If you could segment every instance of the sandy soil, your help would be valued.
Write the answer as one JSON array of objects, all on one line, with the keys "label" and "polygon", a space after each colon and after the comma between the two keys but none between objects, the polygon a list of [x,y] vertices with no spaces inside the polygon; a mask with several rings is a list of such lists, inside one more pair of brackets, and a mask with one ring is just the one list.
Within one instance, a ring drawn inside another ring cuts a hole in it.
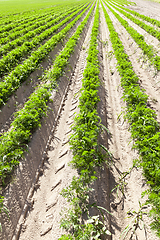
[{"label": "sandy soil", "polygon": [[131,1],[137,4],[134,6],[127,7],[134,10],[140,13],[141,14],[148,16],[155,19],[160,20],[160,3],[144,0],[133,0],[135,1]]}]

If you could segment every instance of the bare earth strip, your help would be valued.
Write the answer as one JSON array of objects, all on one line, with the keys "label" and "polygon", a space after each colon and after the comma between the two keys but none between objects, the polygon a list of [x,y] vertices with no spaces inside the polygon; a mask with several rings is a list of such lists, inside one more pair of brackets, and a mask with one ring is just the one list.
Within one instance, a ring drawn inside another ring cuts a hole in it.
[{"label": "bare earth strip", "polygon": [[160,21],[160,5],[159,3],[146,0],[133,0],[132,2],[136,3],[136,5],[134,6],[128,6],[128,8],[138,12],[141,14],[145,15],[158,20]]}]

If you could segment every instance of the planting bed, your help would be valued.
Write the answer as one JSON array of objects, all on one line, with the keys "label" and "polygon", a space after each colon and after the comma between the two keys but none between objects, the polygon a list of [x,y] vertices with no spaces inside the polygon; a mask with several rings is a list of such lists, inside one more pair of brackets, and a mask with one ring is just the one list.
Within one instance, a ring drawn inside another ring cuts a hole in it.
[{"label": "planting bed", "polygon": [[[160,142],[159,134],[160,114],[160,39],[159,35],[160,19],[160,4],[141,0],[135,0],[136,5],[121,0],[107,1],[86,1],[65,5],[58,4],[54,7],[43,8],[35,11],[35,17],[32,12],[24,12],[21,20],[18,14],[9,16],[3,23],[0,29],[0,78],[0,104],[1,108],[0,117],[0,175],[1,191],[0,220],[1,226],[0,239],[7,240],[40,240],[64,240],[107,239],[111,240],[125,239],[158,240],[160,236]],[[4,41],[12,36],[13,40],[9,43]],[[20,27],[22,23],[26,28],[24,32]],[[147,193],[142,199],[143,192]]]}]

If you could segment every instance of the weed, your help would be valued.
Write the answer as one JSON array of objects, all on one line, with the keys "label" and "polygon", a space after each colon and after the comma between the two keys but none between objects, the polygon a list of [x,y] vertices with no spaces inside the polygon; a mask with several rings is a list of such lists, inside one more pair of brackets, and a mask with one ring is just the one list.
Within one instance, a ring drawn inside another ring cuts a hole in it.
[{"label": "weed", "polygon": [[120,238],[122,239],[122,240],[126,238],[126,237],[130,232],[130,236],[129,238],[130,240],[133,239],[134,235],[136,236],[136,233],[137,229],[141,229],[140,230],[144,229],[146,235],[146,228],[143,218],[143,216],[149,214],[143,210],[147,209],[147,206],[146,205],[142,205],[139,201],[139,205],[140,207],[138,211],[131,211],[131,210],[127,212],[128,216],[128,218],[132,218],[132,219],[128,225],[127,226],[122,233]]}]

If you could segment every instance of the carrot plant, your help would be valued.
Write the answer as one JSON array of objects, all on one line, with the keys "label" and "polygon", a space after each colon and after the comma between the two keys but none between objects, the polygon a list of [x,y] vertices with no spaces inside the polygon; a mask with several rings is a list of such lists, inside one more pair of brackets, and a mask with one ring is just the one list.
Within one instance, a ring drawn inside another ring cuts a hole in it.
[{"label": "carrot plant", "polygon": [[[58,239],[82,239],[101,239],[101,235],[110,235],[110,233],[107,229],[103,221],[104,217],[101,210],[109,212],[105,209],[95,204],[97,203],[89,204],[89,196],[92,191],[91,184],[96,180],[96,172],[95,167],[97,166],[101,167],[105,161],[105,158],[98,143],[98,137],[102,128],[97,111],[97,105],[100,100],[97,94],[100,85],[99,72],[100,72],[99,67],[97,44],[98,31],[99,25],[99,4],[96,10],[95,17],[92,29],[89,51],[88,50],[87,64],[83,75],[84,77],[82,81],[81,97],[79,99],[79,106],[80,112],[75,118],[75,123],[73,127],[74,132],[70,139],[70,143],[73,154],[73,158],[71,162],[72,167],[78,170],[79,176],[72,179],[70,186],[65,189],[63,189],[62,194],[70,203],[71,207],[64,215],[61,221],[61,227],[67,230],[68,234],[63,235]],[[98,209],[100,215],[94,216],[90,216],[90,209],[95,207]],[[83,221],[83,214],[87,215],[85,221]]]},{"label": "carrot plant", "polygon": [[145,227],[144,219],[143,219],[145,215],[147,215],[146,209],[147,207],[139,202],[139,210],[137,211],[133,211],[129,210],[127,213],[128,217],[129,218],[131,219],[130,223],[129,223],[122,233],[120,239],[124,240],[128,234],[129,236],[130,234],[130,238],[128,239],[133,239],[133,236],[135,236],[137,240],[137,235],[136,233],[137,229],[141,229],[140,230],[144,229],[146,238],[147,238],[146,225]]},{"label": "carrot plant", "polygon": [[48,83],[44,83],[37,88],[34,93],[32,93],[28,100],[24,105],[22,109],[15,113],[15,118],[11,125],[11,129],[0,137],[0,175],[1,185],[5,185],[6,183],[5,181],[7,176],[11,174],[14,168],[18,165],[20,160],[22,160],[23,155],[26,151],[33,132],[41,125],[41,121],[42,117],[47,115],[47,108],[48,110],[47,103],[49,102],[52,90],[56,87],[59,79],[64,73],[65,68],[71,55],[74,51],[74,47],[78,42],[81,34],[87,23],[90,16],[91,15],[95,5],[94,3],[86,16],[79,26],[78,26],[76,31],[66,44],[64,48],[56,58],[53,64],[53,68],[50,72],[50,74],[46,72],[44,79]]},{"label": "carrot plant", "polygon": [[144,39],[144,36],[140,34],[133,28],[128,24],[128,22],[121,17],[107,4],[107,6],[110,10],[112,12],[122,25],[127,31],[138,45],[142,50],[144,55],[146,55],[150,61],[154,66],[157,71],[159,71],[160,69],[160,56],[156,55],[155,51],[153,50],[153,46],[146,43]]},{"label": "carrot plant", "polygon": [[[49,9],[47,12],[43,10],[41,14],[35,14],[34,16],[30,15],[29,15],[30,17],[22,19],[24,18],[22,16],[20,23],[18,20],[18,22],[16,21],[15,23],[11,22],[13,26],[14,23],[14,28],[11,29],[11,30],[0,33],[0,44],[4,45],[5,44],[14,40],[19,37],[23,36],[25,34],[29,31],[35,29],[38,23],[39,23],[39,27],[42,23],[42,21],[49,19],[49,18],[52,19],[56,17],[62,12],[64,13],[64,10],[67,11],[71,10],[73,8],[80,7],[78,8],[83,7],[81,6],[85,4],[76,4],[73,6],[65,6],[61,7],[59,6]],[[45,25],[47,22],[46,20]]]},{"label": "carrot plant", "polygon": [[[0,196],[0,213],[3,212],[5,212],[7,215],[9,219],[9,210],[4,206],[4,202],[2,201],[4,201],[4,197],[2,196]],[[2,226],[0,221],[0,231],[2,231]]]},{"label": "carrot plant", "polygon": [[19,64],[9,75],[5,77],[3,82],[0,82],[0,106],[2,106],[8,99],[16,89],[18,89],[22,82],[24,82],[29,75],[37,68],[43,59],[47,56],[49,52],[53,50],[57,44],[65,38],[68,32],[83,15],[90,7],[90,5],[84,9],[75,19],[71,22],[61,31],[55,35],[43,45],[33,52],[30,57],[23,62],[23,64]]},{"label": "carrot plant", "polygon": [[[160,21],[156,20],[157,19],[151,18],[149,17],[139,13],[135,11],[129,9],[125,7],[123,7],[119,5],[118,4],[119,7],[128,12],[129,12],[134,15],[150,23],[152,23],[152,24],[157,26],[160,27]],[[114,2],[113,2],[114,4],[116,3]]]},{"label": "carrot plant", "polygon": [[9,31],[5,31],[1,33],[0,34],[0,44],[4,45],[4,44],[8,43],[8,42],[13,40],[20,36],[22,36],[27,32],[26,28],[27,30],[30,26],[31,30],[33,25],[33,28],[39,19],[40,23],[42,21],[50,16],[52,19],[52,14],[54,18],[58,13],[52,9],[49,13],[43,13],[38,15],[31,18],[27,18],[27,20],[21,22],[21,24],[15,24],[15,27]]},{"label": "carrot plant", "polygon": [[147,32],[156,38],[160,41],[160,32],[153,27],[146,24],[142,21],[134,17],[130,14],[123,10],[121,10],[123,9],[119,7],[119,8],[114,5],[110,3],[111,6],[113,7],[129,19],[142,28]]},{"label": "carrot plant", "polygon": [[63,4],[63,7],[59,5],[55,6],[57,7],[49,7],[49,8],[38,11],[30,11],[25,14],[26,13],[14,14],[9,16],[5,16],[4,19],[1,15],[0,22],[0,37],[2,37],[3,35],[3,33],[5,33],[4,36],[8,32],[8,34],[7,35],[13,32],[15,31],[13,30],[20,30],[25,27],[28,23],[33,22],[37,19],[45,16],[50,15],[59,11],[65,8],[66,10],[68,6],[64,6]]},{"label": "carrot plant", "polygon": [[[40,34],[45,30],[50,27],[51,27],[59,21],[64,17],[65,17],[64,12],[64,10],[62,15],[62,12],[59,12],[59,14],[53,15],[50,16],[46,18],[46,17],[41,20],[41,21],[39,20],[30,26],[29,27],[25,27],[22,31],[17,31],[7,37],[1,38],[0,41],[1,43],[5,41],[6,42],[8,42],[8,44],[6,44],[1,47],[0,48],[0,54],[3,55],[9,52],[15,48],[21,46],[24,42],[32,39],[33,42],[33,37],[37,36],[36,35]],[[68,15],[70,13],[69,11]],[[23,34],[23,36],[20,35]],[[60,16],[61,14],[61,18]],[[24,34],[25,33],[27,34]],[[13,42],[10,42],[11,41]]]},{"label": "carrot plant", "polygon": [[[37,35],[37,28],[34,32],[36,33],[32,33],[30,31],[29,35],[31,35],[33,34],[34,38],[30,41],[25,41],[28,39],[23,39],[25,40],[23,44],[10,52],[0,60],[0,77],[12,70],[13,70],[14,67],[24,58],[35,48],[44,40],[48,38],[50,36],[52,36],[52,40],[57,37],[52,35],[62,26],[77,15],[77,13],[79,18],[80,13],[87,7],[85,6],[87,5],[83,6],[79,9],[75,11],[73,10],[68,11],[70,12],[65,13],[64,13],[51,23],[51,27],[48,23],[49,26],[46,26],[42,28],[42,31],[40,35]],[[47,51],[48,46],[51,41],[50,40],[45,44],[46,49]],[[35,52],[39,52],[39,50],[38,48]],[[36,59],[35,62],[38,62],[38,59]],[[55,23],[59,23],[58,24],[54,26]],[[47,44],[47,48],[46,46]],[[34,54],[34,50],[33,53]]]},{"label": "carrot plant", "polygon": [[115,30],[112,22],[106,10],[102,5],[106,20],[110,33],[110,38],[114,52],[118,65],[117,67],[121,77],[121,85],[124,91],[123,94],[123,98],[127,104],[125,117],[130,124],[130,129],[132,137],[134,141],[133,147],[139,151],[140,158],[139,163],[143,170],[143,173],[146,179],[149,188],[146,192],[148,199],[146,203],[151,205],[152,207],[150,214],[152,218],[151,228],[155,230],[156,234],[160,237],[160,177],[160,169],[159,165],[160,151],[160,128],[158,123],[156,119],[156,115],[155,111],[147,107],[147,103],[148,97],[143,89],[141,89],[138,83],[139,79],[133,70],[133,68],[128,56],[124,51],[124,47],[122,43],[119,38],[118,34]]}]

